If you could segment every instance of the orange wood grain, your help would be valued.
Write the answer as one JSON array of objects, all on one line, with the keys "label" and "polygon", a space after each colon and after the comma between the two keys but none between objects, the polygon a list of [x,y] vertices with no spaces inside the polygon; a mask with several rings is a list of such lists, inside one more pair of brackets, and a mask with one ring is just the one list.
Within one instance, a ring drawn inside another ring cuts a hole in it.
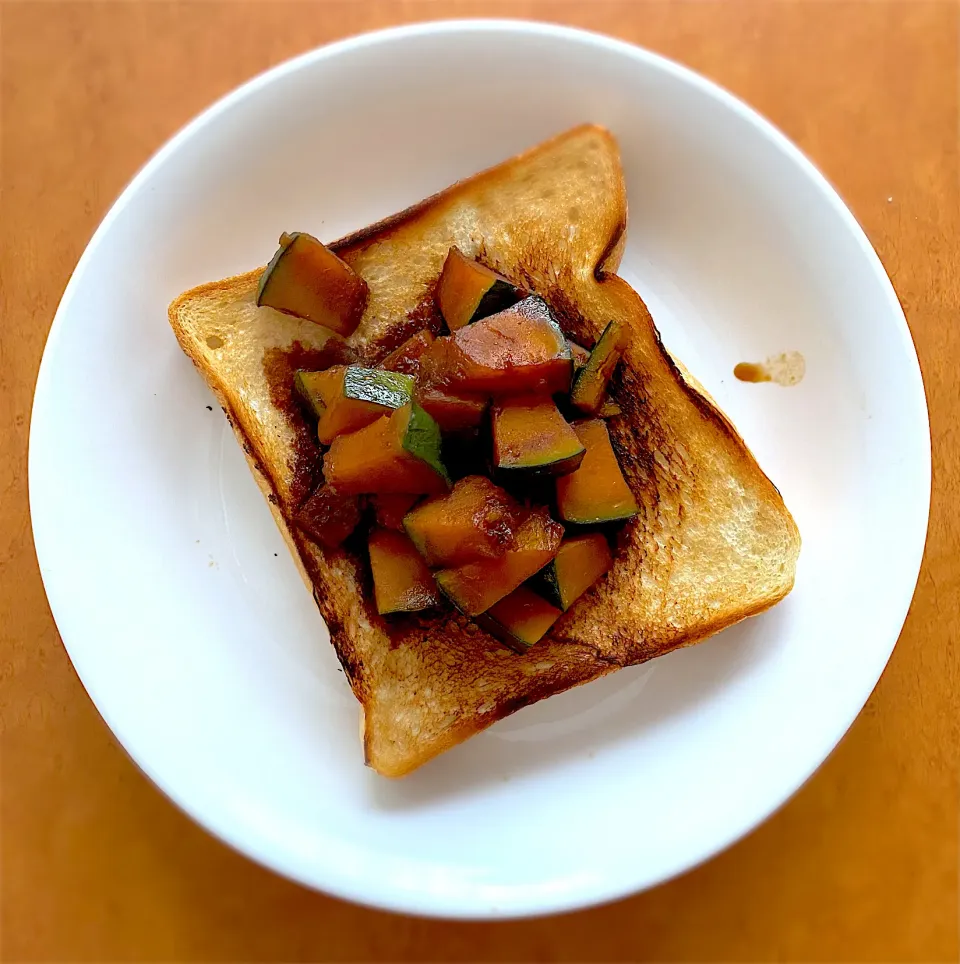
[{"label": "orange wood grain", "polygon": [[[475,2],[12,2],[0,0],[0,721],[0,957],[3,961],[727,960],[957,960],[958,950],[960,519],[960,195],[958,191],[958,6],[922,0],[683,2],[526,0]],[[115,745],[71,670],[46,604],[31,540],[26,492],[26,452],[30,402],[44,339],[67,278],[97,223],[129,178],[164,140],[210,101],[267,66],[325,41],[387,24],[449,16],[508,14],[576,24],[619,36],[675,57],[733,90],[773,120],[821,166],[860,219],[893,278],[918,347],[931,409],[935,486],[926,559],[910,616],[887,671],[846,740],[796,798],[752,835],[710,863],[660,888],[613,905],[560,918],[495,924],[464,924],[406,919],[356,907],[301,889],[249,863],[195,827],[147,783]]]}]

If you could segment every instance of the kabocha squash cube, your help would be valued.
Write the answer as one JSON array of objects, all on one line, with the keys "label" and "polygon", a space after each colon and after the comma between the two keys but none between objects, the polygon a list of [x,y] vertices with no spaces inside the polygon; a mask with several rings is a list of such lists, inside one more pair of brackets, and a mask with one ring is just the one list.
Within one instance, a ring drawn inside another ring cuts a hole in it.
[{"label": "kabocha squash cube", "polygon": [[543,637],[563,613],[526,586],[522,585],[493,605],[486,613],[477,617],[478,624],[510,648],[521,653],[526,651]]},{"label": "kabocha squash cube", "polygon": [[312,321],[344,336],[351,335],[358,325],[365,309],[369,293],[367,283],[348,265],[317,239],[306,233],[296,232],[281,235],[279,248],[260,278],[256,300],[257,306],[268,306],[285,313]]},{"label": "kabocha squash cube", "polygon": [[560,475],[576,470],[583,458],[586,450],[574,430],[565,420],[550,396],[517,396],[497,402],[493,407],[491,420],[495,471],[503,477],[533,475]]},{"label": "kabocha squash cube", "polygon": [[636,516],[638,509],[636,501],[623,476],[605,424],[602,420],[594,419],[574,423],[573,427],[586,449],[582,462],[575,472],[559,477],[556,482],[556,500],[560,518],[566,522],[584,525],[624,521]]},{"label": "kabocha squash cube", "polygon": [[532,513],[517,531],[514,543],[497,559],[476,561],[457,568],[442,570],[435,575],[440,588],[455,606],[467,615],[474,616],[484,612],[538,571],[554,557],[559,548],[564,529],[543,510]]},{"label": "kabocha squash cube", "polygon": [[447,490],[449,478],[440,457],[441,437],[437,423],[414,402],[399,408],[389,417],[385,416],[363,429],[334,439],[324,461],[324,474],[328,483],[339,492],[345,494],[432,494]]},{"label": "kabocha squash cube", "polygon": [[505,309],[519,300],[519,292],[507,279],[475,261],[467,258],[454,246],[448,254],[438,283],[436,295],[437,305],[450,331],[455,331],[470,323]]},{"label": "kabocha squash cube", "polygon": [[436,605],[441,599],[431,572],[410,540],[405,534],[390,529],[374,528],[369,535],[368,548],[377,609],[380,614],[420,611]]},{"label": "kabocha squash cube", "polygon": [[526,515],[520,505],[504,490],[483,476],[468,476],[458,482],[448,494],[430,499],[409,512],[404,520],[404,528],[428,564],[435,567],[454,567],[481,559],[491,559],[501,557],[514,540],[516,532]]}]

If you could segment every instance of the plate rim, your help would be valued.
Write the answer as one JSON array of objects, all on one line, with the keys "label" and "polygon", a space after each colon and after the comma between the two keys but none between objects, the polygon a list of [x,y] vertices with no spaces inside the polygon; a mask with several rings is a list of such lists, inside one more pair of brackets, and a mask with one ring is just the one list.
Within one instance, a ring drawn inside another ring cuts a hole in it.
[{"label": "plate rim", "polygon": [[[28,447],[28,495],[32,533],[41,577],[57,630],[68,657],[83,686],[119,746],[139,770],[190,819],[242,855],[305,886],[367,906],[420,916],[454,919],[504,919],[549,915],[603,904],[659,885],[711,859],[770,818],[804,785],[835,749],[863,708],[887,664],[902,631],[917,586],[928,532],[932,476],[932,452],[928,406],[916,345],[891,280],[861,225],[825,176],[785,134],[753,108],[720,85],[676,61],[635,44],[594,31],[531,20],[474,18],[461,20],[435,20],[359,33],[299,54],[255,75],[211,104],[170,137],[137,172],[110,207],[87,244],[63,292],[47,336],[35,384]],[[82,672],[61,629],[52,586],[56,580],[48,564],[51,550],[38,528],[34,514],[38,470],[33,457],[38,400],[50,389],[50,359],[81,278],[116,219],[147,182],[178,149],[227,110],[271,83],[320,61],[367,47],[427,35],[462,32],[513,33],[539,36],[596,47],[640,61],[698,89],[745,119],[806,175],[852,234],[890,305],[891,317],[904,343],[904,374],[919,393],[912,401],[924,457],[916,468],[919,484],[918,526],[908,571],[913,573],[899,619],[876,678],[871,680],[846,721],[812,768],[802,771],[773,799],[738,821],[694,859],[681,859],[665,872],[644,875],[639,869],[630,879],[618,878],[603,885],[493,908],[478,901],[438,903],[436,896],[415,890],[371,890],[370,882],[339,875],[328,864],[323,875],[313,874],[252,841],[237,839],[231,828],[156,773],[114,723],[105,700],[96,698],[96,683]]]}]

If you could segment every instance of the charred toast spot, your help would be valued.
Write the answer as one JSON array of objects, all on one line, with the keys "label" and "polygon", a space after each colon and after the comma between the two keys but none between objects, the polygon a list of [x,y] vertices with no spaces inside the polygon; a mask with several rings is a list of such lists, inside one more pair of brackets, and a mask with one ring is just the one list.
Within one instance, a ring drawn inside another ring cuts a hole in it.
[{"label": "charred toast spot", "polygon": [[534,693],[530,693],[508,699],[501,703],[497,708],[497,712],[505,716],[509,715],[537,701],[538,697]]},{"label": "charred toast spot", "polygon": [[594,276],[597,281],[602,281],[607,273],[606,268],[608,263],[613,257],[625,239],[627,224],[625,214],[618,223],[607,244],[600,256],[594,271]]},{"label": "charred toast spot", "polygon": [[362,681],[364,666],[362,659],[348,641],[349,638],[340,624],[332,625],[328,622],[330,629],[330,636],[345,674],[351,686],[356,692]]},{"label": "charred toast spot", "polygon": [[[677,551],[682,543],[683,505],[694,498],[695,476],[683,456],[684,450],[671,429],[656,416],[656,406],[651,403],[649,377],[637,367],[636,359],[625,358],[611,382],[611,395],[622,408],[624,417],[607,422],[611,441],[625,476],[638,501],[639,515],[617,534],[617,560],[614,572],[621,588],[626,584],[642,584],[647,560],[655,556],[658,571],[665,572],[668,578],[673,569]],[[621,559],[631,563],[622,570],[616,568]]]},{"label": "charred toast spot", "polygon": [[328,606],[315,585],[313,593],[314,599],[327,626],[332,644],[345,674],[351,686],[359,699],[363,672],[363,662],[350,643],[350,635],[339,615]]},{"label": "charred toast spot", "polygon": [[592,347],[600,332],[592,322],[584,316],[576,302],[567,295],[559,285],[551,285],[546,293],[542,295],[547,302],[558,323],[566,336],[584,347]]}]

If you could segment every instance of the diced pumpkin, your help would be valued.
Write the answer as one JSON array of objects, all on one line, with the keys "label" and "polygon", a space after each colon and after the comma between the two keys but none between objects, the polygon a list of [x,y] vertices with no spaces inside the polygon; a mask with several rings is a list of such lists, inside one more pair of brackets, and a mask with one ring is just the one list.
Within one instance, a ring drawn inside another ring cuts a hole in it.
[{"label": "diced pumpkin", "polygon": [[587,451],[579,467],[575,472],[559,477],[556,482],[556,495],[559,514],[564,521],[579,524],[593,524],[628,520],[638,513],[637,503],[623,476],[605,424],[601,419],[592,419],[574,423],[573,427]]},{"label": "diced pumpkin", "polygon": [[532,512],[517,530],[513,545],[499,558],[476,561],[457,568],[445,569],[436,574],[437,584],[454,605],[467,615],[474,616],[484,612],[548,563],[558,552],[564,529],[543,511]]},{"label": "diced pumpkin", "polygon": [[455,246],[449,250],[436,290],[437,305],[450,331],[455,331],[470,323],[500,311],[515,303],[519,297],[517,289],[504,277],[473,260],[466,258]]},{"label": "diced pumpkin", "polygon": [[578,598],[609,570],[614,561],[607,541],[602,533],[590,533],[565,538],[555,558],[531,580],[530,586],[551,603],[564,611],[568,610]]},{"label": "diced pumpkin", "polygon": [[418,494],[382,494],[371,497],[370,502],[373,509],[377,526],[403,532],[403,520],[405,516],[422,497]]},{"label": "diced pumpkin", "polygon": [[460,432],[479,426],[483,419],[489,400],[484,396],[476,394],[455,392],[444,387],[420,381],[416,387],[415,398],[422,408],[431,415],[444,433]]},{"label": "diced pumpkin", "polygon": [[368,547],[377,609],[380,614],[419,611],[438,604],[441,599],[433,575],[406,534],[383,528],[374,528],[369,535]]},{"label": "diced pumpkin", "polygon": [[368,285],[347,264],[317,239],[306,233],[298,232],[281,236],[280,247],[261,276],[256,299],[257,306],[269,306],[286,313],[312,321],[345,336],[352,334],[361,320],[368,298]]},{"label": "diced pumpkin", "polygon": [[420,369],[421,360],[425,353],[429,351],[435,340],[433,334],[428,330],[423,330],[414,335],[387,356],[379,363],[378,367],[385,370],[403,373],[416,376]]},{"label": "diced pumpkin", "polygon": [[495,469],[506,476],[543,474],[558,475],[574,471],[583,459],[585,448],[570,425],[564,419],[551,397],[527,395],[506,398],[493,405],[491,420]]},{"label": "diced pumpkin", "polygon": [[[315,419],[321,419],[327,406],[326,396],[334,393],[337,376],[328,374],[329,369],[321,371],[315,371],[297,370],[294,375],[294,391]],[[342,381],[342,370],[339,375]],[[345,366],[335,366],[341,369]]]},{"label": "diced pumpkin", "polygon": [[357,431],[334,439],[324,461],[324,474],[328,483],[343,494],[434,494],[448,489],[449,479],[440,457],[441,436],[437,423],[415,403],[410,403]]},{"label": "diced pumpkin", "polygon": [[509,308],[459,329],[449,336],[437,339],[430,353],[430,369],[435,380],[458,391],[497,395],[509,395],[525,393],[550,394],[568,391],[572,374],[572,355],[562,333],[542,298],[531,296]]},{"label": "diced pumpkin", "polygon": [[485,612],[477,617],[478,624],[510,648],[519,653],[525,652],[542,638],[561,615],[561,611],[525,586],[520,586]]},{"label": "diced pumpkin", "polygon": [[605,328],[591,353],[587,363],[576,372],[571,391],[570,400],[573,406],[588,415],[596,415],[605,399],[609,382],[624,349],[628,330],[625,325],[612,320]]},{"label": "diced pumpkin", "polygon": [[294,520],[298,527],[315,541],[329,548],[335,548],[351,535],[361,519],[361,512],[358,497],[334,492],[329,485],[324,484],[317,488],[295,515]]},{"label": "diced pumpkin", "polygon": [[352,432],[369,425],[381,416],[410,402],[415,380],[409,375],[357,366],[335,366],[322,372],[298,371],[295,376],[295,388],[318,418],[317,436],[322,444],[329,445],[336,436]]},{"label": "diced pumpkin", "polygon": [[515,533],[526,514],[510,495],[483,476],[469,476],[457,482],[449,493],[430,499],[407,514],[402,525],[428,564],[433,567],[455,567],[483,558],[493,559],[503,555],[514,539]]}]

